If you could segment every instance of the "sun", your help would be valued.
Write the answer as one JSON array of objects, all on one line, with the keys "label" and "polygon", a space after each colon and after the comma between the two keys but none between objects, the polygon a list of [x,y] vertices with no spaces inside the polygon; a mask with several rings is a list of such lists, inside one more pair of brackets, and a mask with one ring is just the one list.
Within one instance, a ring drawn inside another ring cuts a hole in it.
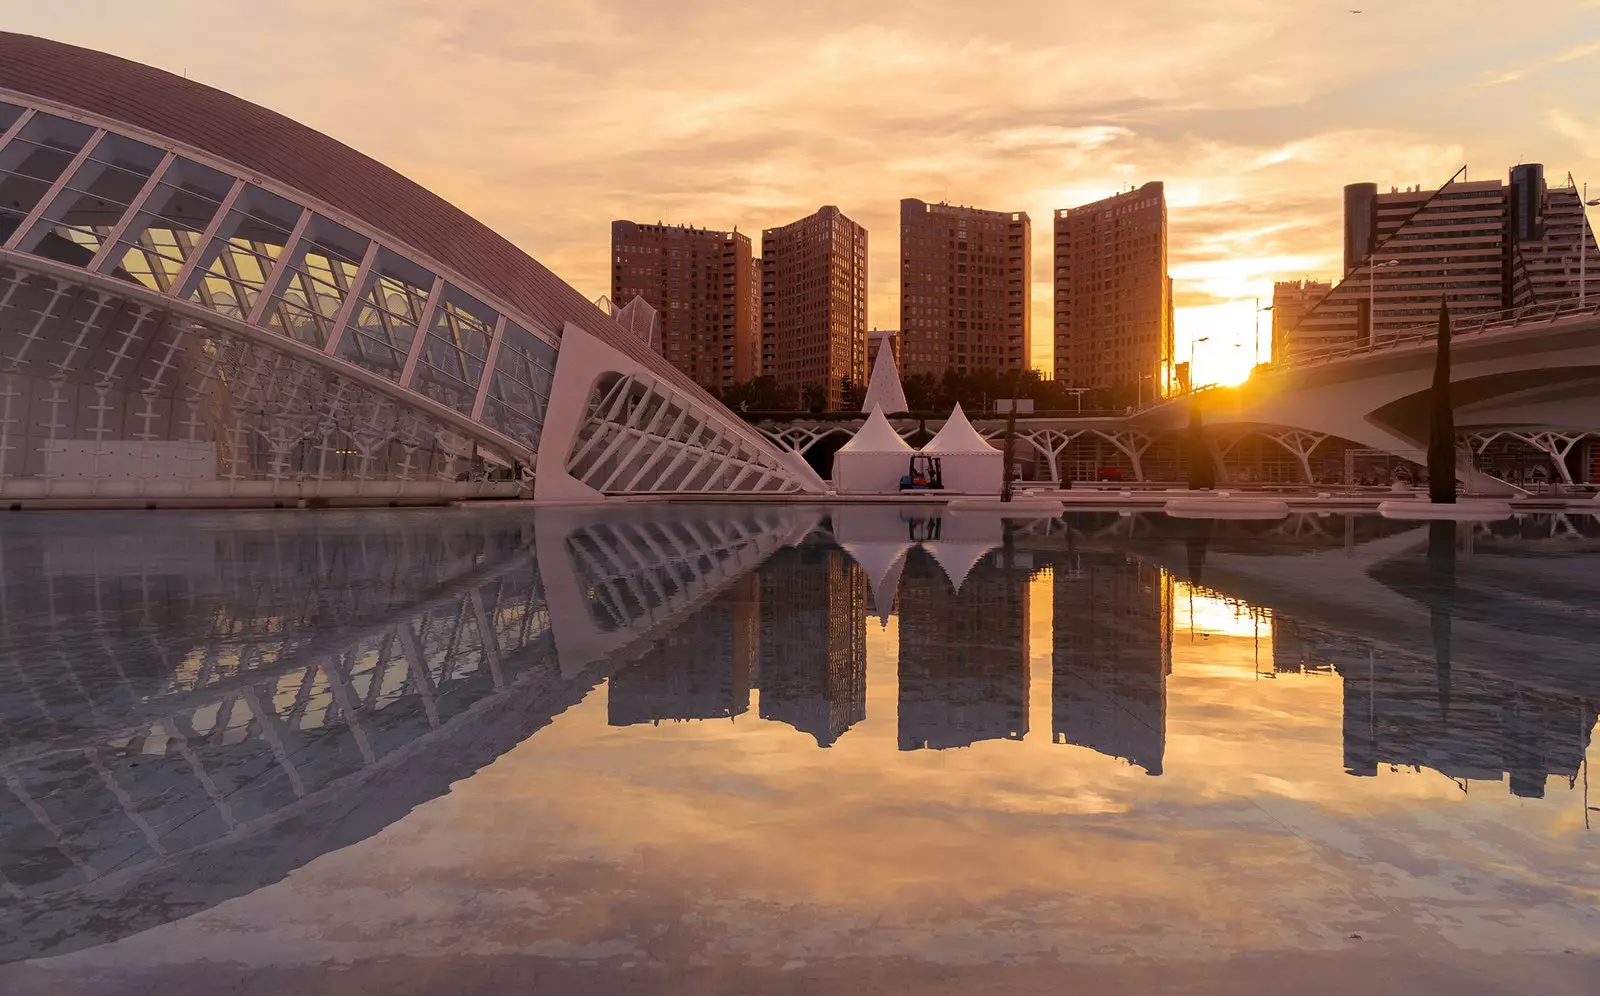
[{"label": "sun", "polygon": [[1234,385],[1247,381],[1256,364],[1270,360],[1270,311],[1260,314],[1261,326],[1258,343],[1256,331],[1256,305],[1252,299],[1175,309],[1175,363],[1187,363],[1193,358],[1195,386]]}]

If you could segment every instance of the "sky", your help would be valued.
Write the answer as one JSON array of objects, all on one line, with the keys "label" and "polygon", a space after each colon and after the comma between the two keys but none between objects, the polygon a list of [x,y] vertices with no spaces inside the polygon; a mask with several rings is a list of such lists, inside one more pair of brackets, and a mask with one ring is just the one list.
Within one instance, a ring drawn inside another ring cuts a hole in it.
[{"label": "sky", "polygon": [[833,203],[869,229],[869,318],[874,327],[898,327],[898,200],[910,196],[1030,214],[1034,224],[1034,361],[1047,370],[1051,351],[1051,213],[1152,180],[1166,181],[1180,360],[1198,337],[1197,377],[1229,380],[1250,366],[1258,296],[1270,304],[1273,280],[1338,276],[1342,185],[1437,186],[1465,163],[1472,178],[1502,177],[1515,162],[1542,161],[1550,178],[1600,181],[1600,0],[1546,0],[1531,8],[1494,0],[1069,0],[770,1],[766,0],[363,0],[359,3],[150,0],[141,3],[0,1],[0,25],[104,50],[180,73],[285,113],[395,167],[485,221],[593,298],[608,292],[609,222],[617,217],[759,233]]}]

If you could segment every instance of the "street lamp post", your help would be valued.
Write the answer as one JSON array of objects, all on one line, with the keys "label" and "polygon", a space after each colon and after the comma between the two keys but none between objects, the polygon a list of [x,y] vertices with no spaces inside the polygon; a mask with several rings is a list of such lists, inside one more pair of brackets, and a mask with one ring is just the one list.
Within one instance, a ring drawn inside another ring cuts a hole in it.
[{"label": "street lamp post", "polygon": [[1369,255],[1370,268],[1369,273],[1369,346],[1376,343],[1376,328],[1375,295],[1376,277],[1378,269],[1398,266],[1401,261],[1393,259],[1380,263],[1371,260]]},{"label": "street lamp post", "polygon": [[1210,336],[1204,336],[1191,340],[1191,357],[1189,367],[1189,391],[1192,393],[1197,390],[1196,363],[1196,348],[1199,343],[1209,341]]},{"label": "street lamp post", "polygon": [[1586,304],[1586,269],[1587,243],[1589,239],[1589,227],[1587,217],[1587,208],[1600,206],[1600,198],[1589,200],[1587,196],[1587,183],[1584,182],[1580,202],[1580,279],[1579,298],[1580,308]]},{"label": "street lamp post", "polygon": [[1255,350],[1252,359],[1252,371],[1260,362],[1260,317],[1263,312],[1273,311],[1274,305],[1269,305],[1263,308],[1260,303],[1260,298],[1256,297],[1255,329]]}]

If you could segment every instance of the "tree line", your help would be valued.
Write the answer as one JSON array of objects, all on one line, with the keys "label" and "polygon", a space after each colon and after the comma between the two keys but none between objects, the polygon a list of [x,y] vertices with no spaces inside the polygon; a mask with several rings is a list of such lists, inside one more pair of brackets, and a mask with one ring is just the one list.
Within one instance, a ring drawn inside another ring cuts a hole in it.
[{"label": "tree line", "polygon": [[[994,412],[998,400],[1017,398],[1032,401],[1036,412],[1082,413],[1120,413],[1139,401],[1136,385],[1130,384],[1104,389],[1079,389],[1042,377],[1038,370],[1008,371],[985,369],[969,372],[946,370],[942,375],[914,374],[901,377],[909,412],[946,414],[958,403],[970,414]],[[768,413],[825,412],[827,393],[825,384],[782,385],[767,375],[710,392],[734,411]],[[841,411],[859,411],[866,385],[846,381],[843,385]]]}]

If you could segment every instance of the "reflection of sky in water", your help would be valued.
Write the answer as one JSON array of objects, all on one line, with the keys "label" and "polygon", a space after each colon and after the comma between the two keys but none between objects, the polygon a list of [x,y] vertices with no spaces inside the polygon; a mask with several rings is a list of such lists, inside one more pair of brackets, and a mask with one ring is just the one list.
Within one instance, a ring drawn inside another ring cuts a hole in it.
[{"label": "reflection of sky in water", "polygon": [[[1182,579],[1184,555],[1111,543],[1073,550],[1020,539],[1013,567],[995,550],[969,571],[958,593],[925,550],[910,549],[886,625],[871,613],[872,579],[819,533],[719,582],[710,596],[626,652],[605,683],[517,745],[369,837],[313,858],[283,879],[180,920],[69,956],[65,965],[154,965],[198,959],[273,964],[424,954],[528,953],[649,965],[732,961],[774,967],[860,956],[959,965],[1044,958],[1209,960],[1237,953],[1343,951],[1354,942],[1481,952],[1598,952],[1596,835],[1585,829],[1580,763],[1595,716],[1596,693],[1530,674],[1522,684],[1474,669],[1467,646],[1441,699],[1438,663],[1385,636],[1381,618],[1336,635],[1289,603],[1256,607],[1227,592],[1238,563],[1216,542],[1203,585]],[[1485,557],[1462,562],[1463,587],[1503,566]],[[1508,778],[1517,767],[1541,771],[1543,797]],[[548,586],[560,575],[540,539],[540,573]],[[1428,626],[1427,610],[1396,625]]]}]

